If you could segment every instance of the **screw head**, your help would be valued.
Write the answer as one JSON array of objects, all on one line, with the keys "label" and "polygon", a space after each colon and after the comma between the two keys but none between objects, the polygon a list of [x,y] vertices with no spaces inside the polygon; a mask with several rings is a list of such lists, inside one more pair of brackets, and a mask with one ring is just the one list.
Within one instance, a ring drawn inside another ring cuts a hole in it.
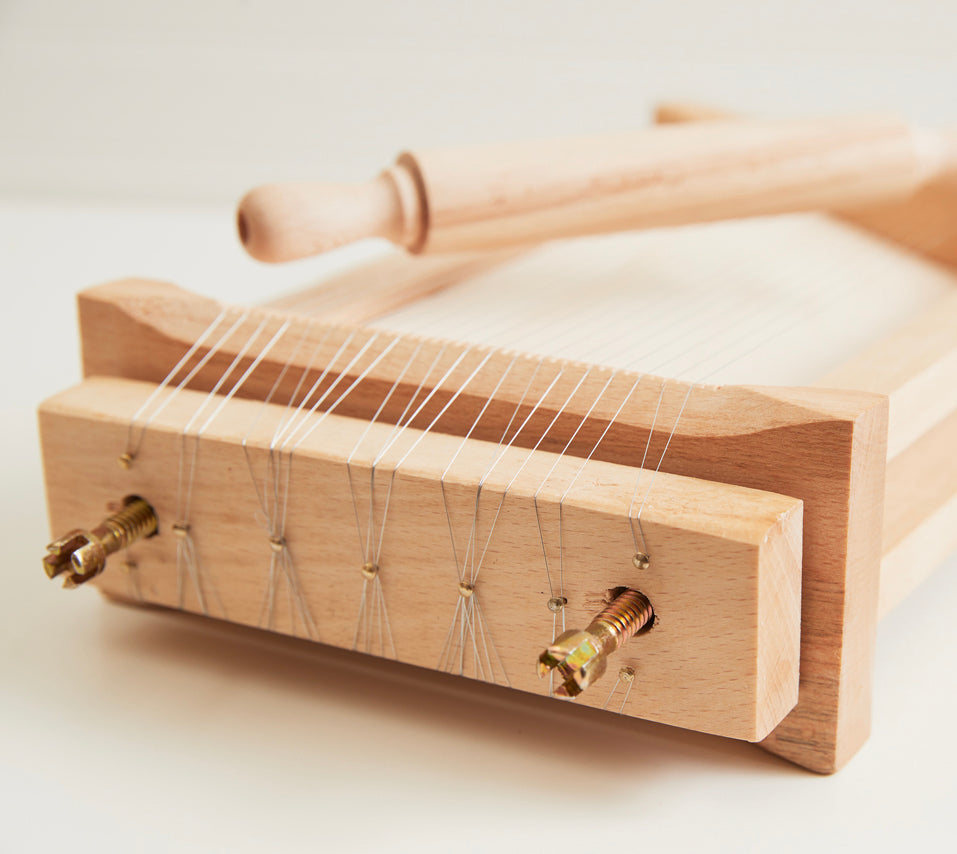
[{"label": "screw head", "polygon": [[649,555],[643,552],[638,552],[633,555],[632,560],[633,564],[637,569],[642,570],[648,569],[650,565],[650,559]]},{"label": "screw head", "polygon": [[368,580],[373,580],[378,575],[379,569],[378,565],[373,562],[366,562],[361,566],[360,571],[363,577]]},{"label": "screw head", "polygon": [[552,597],[547,602],[548,609],[554,613],[557,613],[561,611],[567,603],[567,598],[563,597]]},{"label": "screw head", "polygon": [[64,573],[70,573],[67,579],[73,587],[99,574],[104,568],[107,555],[102,543],[88,531],[76,530],[46,546],[48,554],[43,558],[43,566],[48,578],[54,578]]},{"label": "screw head", "polygon": [[83,530],[75,530],[47,545],[47,554],[43,559],[43,565],[46,575],[51,579],[71,569],[71,556],[73,551],[88,543],[89,539]]},{"label": "screw head", "polygon": [[561,679],[561,683],[555,690],[556,695],[561,696],[576,697],[605,673],[607,662],[600,639],[588,632],[572,630],[559,635],[539,658],[538,671],[540,679],[555,669]]},{"label": "screw head", "polygon": [[73,588],[92,579],[104,570],[108,556],[127,547],[138,539],[150,536],[156,532],[158,521],[153,508],[141,498],[131,495],[123,501],[112,514],[91,530],[77,529],[48,545],[43,563],[46,574],[51,578],[66,574],[64,587]]},{"label": "screw head", "polygon": [[463,599],[469,599],[474,593],[474,586],[466,581],[461,581],[458,585],[458,592]]}]

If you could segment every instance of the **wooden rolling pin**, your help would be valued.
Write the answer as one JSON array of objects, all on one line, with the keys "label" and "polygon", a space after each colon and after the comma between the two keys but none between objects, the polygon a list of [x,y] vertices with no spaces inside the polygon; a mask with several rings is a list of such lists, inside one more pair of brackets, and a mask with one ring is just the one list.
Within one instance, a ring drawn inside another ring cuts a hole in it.
[{"label": "wooden rolling pin", "polygon": [[725,121],[655,127],[622,135],[406,153],[374,180],[357,186],[302,183],[265,185],[250,191],[237,210],[239,234],[248,252],[261,261],[279,262],[310,256],[364,237],[383,237],[415,253],[467,251],[533,243],[555,238],[752,216],[844,207],[909,195],[928,180],[957,168],[957,135],[918,129],[894,118],[857,118],[819,121]]}]

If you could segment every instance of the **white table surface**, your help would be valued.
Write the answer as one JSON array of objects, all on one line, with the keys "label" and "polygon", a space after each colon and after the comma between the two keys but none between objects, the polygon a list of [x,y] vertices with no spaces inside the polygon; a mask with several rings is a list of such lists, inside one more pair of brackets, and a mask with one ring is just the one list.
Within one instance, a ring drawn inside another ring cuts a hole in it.
[{"label": "white table surface", "polygon": [[47,531],[35,421],[36,403],[79,378],[73,293],[85,285],[130,274],[170,279],[195,290],[234,301],[265,299],[274,289],[308,281],[318,267],[312,262],[281,270],[259,267],[244,258],[233,240],[231,212],[224,209],[145,209],[28,203],[9,198],[0,204],[0,273],[4,310],[2,535],[4,620],[0,624],[0,849],[7,851],[331,851],[654,850],[949,850],[957,763],[957,630],[957,561],[952,560],[879,626],[872,738],[840,774],[818,778],[747,745],[650,724],[573,711],[547,702],[382,664],[361,657],[171,613],[113,606],[86,589],[68,594],[46,580],[39,566]]}]

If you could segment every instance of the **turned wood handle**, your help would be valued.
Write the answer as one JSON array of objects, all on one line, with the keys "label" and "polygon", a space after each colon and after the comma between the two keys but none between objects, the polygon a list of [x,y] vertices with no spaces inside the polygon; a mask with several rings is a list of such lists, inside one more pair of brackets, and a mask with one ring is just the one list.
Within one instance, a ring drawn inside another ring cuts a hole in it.
[{"label": "turned wood handle", "polygon": [[910,194],[923,183],[957,164],[957,137],[916,129],[894,118],[855,118],[818,121],[715,121],[696,124],[659,126],[622,135],[406,153],[374,180],[364,185],[278,184],[255,188],[242,199],[238,213],[239,236],[249,253],[260,260],[276,262],[305,257],[365,237],[383,237],[413,252],[455,252],[529,244],[554,238],[745,217],[841,207]]}]

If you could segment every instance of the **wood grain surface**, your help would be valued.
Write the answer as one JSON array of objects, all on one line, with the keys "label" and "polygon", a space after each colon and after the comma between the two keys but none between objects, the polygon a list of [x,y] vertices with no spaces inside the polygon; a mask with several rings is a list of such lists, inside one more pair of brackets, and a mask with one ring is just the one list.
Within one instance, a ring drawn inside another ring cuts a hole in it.
[{"label": "wood grain surface", "polygon": [[[781,495],[661,473],[641,514],[641,526],[654,566],[639,571],[631,561],[634,549],[630,515],[636,470],[609,463],[508,448],[494,467],[498,445],[439,433],[404,430],[375,467],[375,495],[370,499],[370,466],[394,432],[390,425],[331,415],[295,450],[284,536],[317,631],[311,632],[280,587],[271,615],[265,614],[271,552],[252,472],[265,486],[269,443],[286,407],[234,399],[202,434],[192,478],[189,523],[210,615],[369,652],[539,693],[549,689],[535,674],[536,657],[554,637],[557,617],[547,606],[550,596],[565,596],[567,628],[584,628],[599,609],[604,592],[624,585],[642,589],[655,606],[655,626],[611,659],[608,675],[579,701],[602,707],[622,665],[634,666],[639,682],[622,713],[741,739],[760,740],[793,708],[798,696],[802,502]],[[132,416],[153,387],[147,383],[95,378],[46,402],[40,414],[52,525],[63,528],[131,493],[147,497],[160,517],[160,534],[134,548],[139,564],[135,587],[144,602],[177,607],[177,539],[171,526],[182,514],[180,454],[191,460],[192,442],[183,450],[182,429],[207,395],[182,391],[151,422],[134,465],[126,471],[115,464]],[[466,555],[474,518],[479,549],[488,548],[472,593],[484,618],[471,646],[468,626],[453,620],[459,600],[457,563]],[[357,619],[366,584],[360,572],[370,520],[383,539],[378,563],[388,618],[381,621],[371,606],[364,621]],[[130,583],[117,559],[98,582],[109,596],[131,597]],[[440,669],[444,640],[466,633],[464,648]],[[186,610],[204,612],[193,587],[182,602]]]},{"label": "wood grain surface", "polygon": [[[630,404],[612,426],[594,458],[632,466],[640,464],[650,431],[650,458],[658,460],[674,427],[662,471],[788,495],[804,501],[801,682],[798,705],[763,743],[769,749],[814,770],[830,773],[846,761],[867,738],[870,722],[870,684],[876,616],[886,449],[886,399],[873,394],[830,390],[700,386],[690,390],[685,384],[648,376],[641,381]],[[79,296],[85,373],[158,382],[219,311],[217,303],[192,296],[170,285],[131,280],[90,289]],[[547,377],[566,372],[554,385],[555,404],[546,403],[515,444],[535,442],[579,379],[583,395],[569,402],[541,449],[560,452],[608,377],[607,370],[546,360]],[[369,418],[419,342],[403,335],[395,347],[337,413]],[[494,353],[457,404],[435,427],[460,436],[471,424],[513,357]],[[549,381],[533,376],[539,361],[519,355],[488,411],[488,427],[475,431],[473,438],[497,440],[501,421],[521,402],[521,389],[531,384],[533,392]],[[588,453],[609,421],[616,401],[634,385],[634,377],[622,371],[568,449],[570,454]],[[276,346],[273,368],[262,373],[262,383],[250,381],[242,393],[262,398],[292,353]],[[221,358],[197,374],[194,388],[209,388],[231,359],[228,346]],[[477,347],[447,380],[455,388],[485,356]],[[442,355],[449,366],[466,348],[452,343]],[[410,368],[400,386],[418,383],[423,377]],[[441,342],[424,341],[423,352],[438,354]],[[329,347],[352,333],[341,329],[330,335]],[[323,324],[313,321],[308,335],[320,335]],[[371,333],[364,331],[352,342],[355,347]],[[652,415],[660,397],[658,421]],[[246,323],[259,316],[254,309]]]}]

